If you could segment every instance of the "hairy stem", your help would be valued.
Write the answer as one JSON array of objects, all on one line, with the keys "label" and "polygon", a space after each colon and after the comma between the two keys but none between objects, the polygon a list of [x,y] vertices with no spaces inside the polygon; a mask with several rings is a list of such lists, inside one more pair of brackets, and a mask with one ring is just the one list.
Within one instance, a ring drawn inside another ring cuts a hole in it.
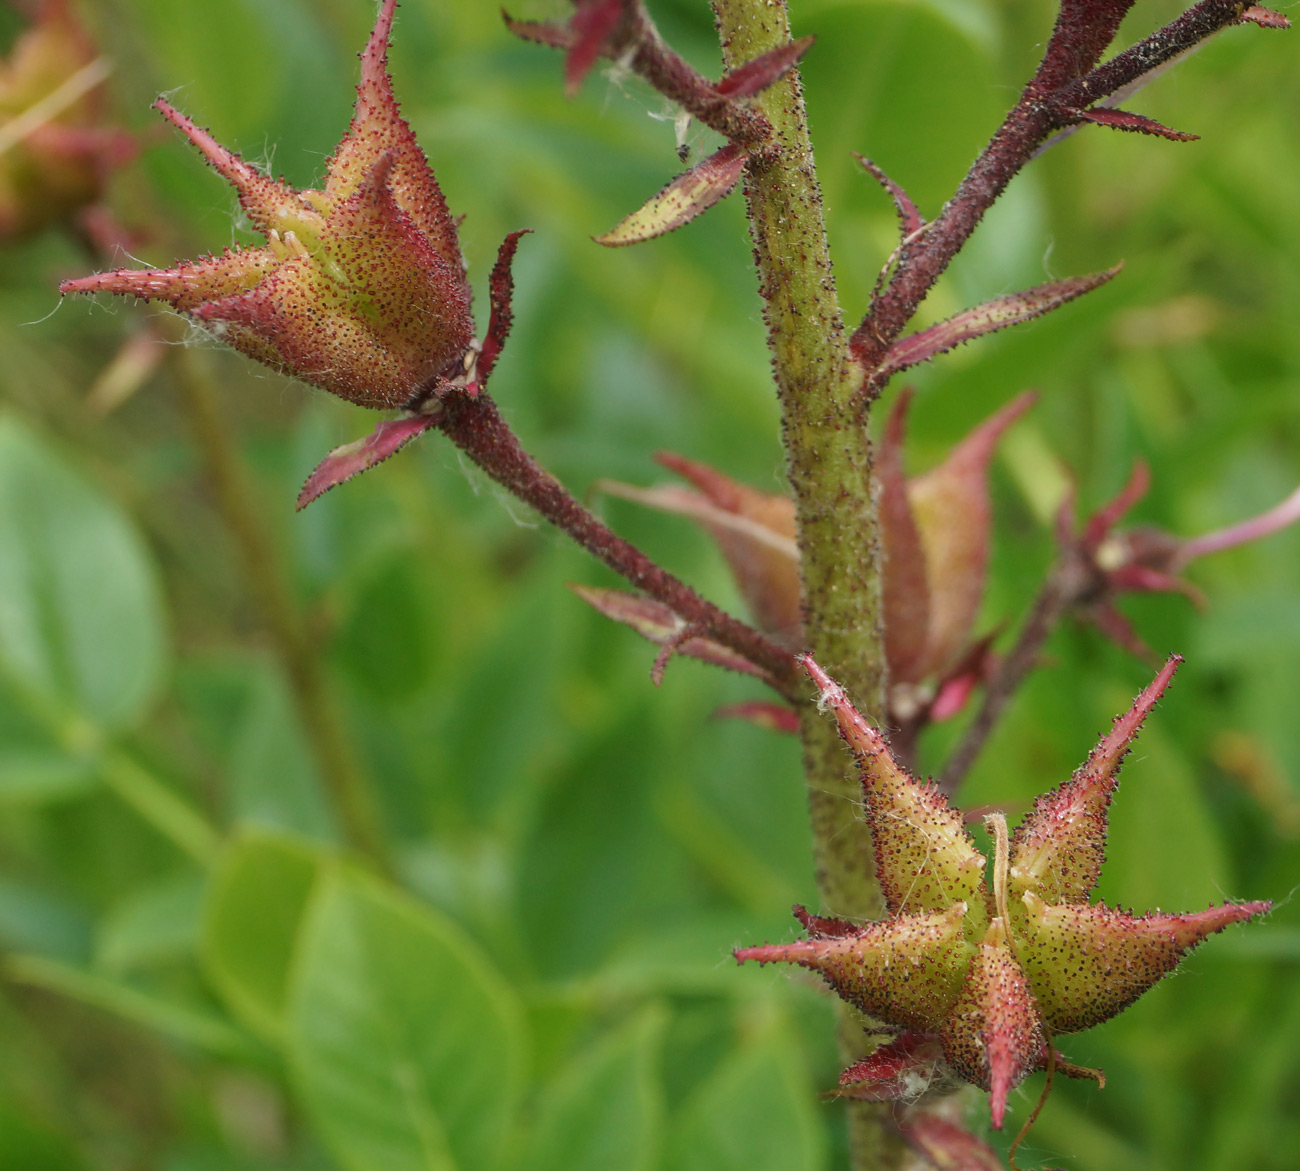
[{"label": "hairy stem", "polygon": [[[864,418],[855,404],[862,382],[848,347],[828,254],[823,211],[799,79],[793,72],[755,100],[775,129],[776,148],[751,161],[744,181],[749,223],[781,411],[789,477],[796,501],[807,648],[830,675],[842,683],[862,710],[879,719],[884,709],[885,670],[881,630],[880,551],[872,488],[871,455]],[[833,722],[804,703],[801,724],[818,881],[825,913],[860,920],[879,917],[882,910],[869,830],[858,815],[859,782]],[[713,0],[728,69],[790,41],[786,4],[764,0]],[[852,1164],[859,1171],[905,1167],[910,1158],[879,1107],[859,1102],[850,1107]],[[847,1058],[859,1057],[865,1046],[860,1026],[848,1013],[841,1018],[841,1046]]]},{"label": "hairy stem", "polygon": [[279,557],[255,507],[252,490],[226,427],[203,355],[187,347],[174,349],[177,376],[191,416],[193,428],[211,476],[218,510],[237,548],[278,659],[285,674],[317,764],[349,843],[387,871],[390,867],[389,851],[372,791],[362,771],[328,691],[319,657],[306,633],[279,566]]},{"label": "hairy stem", "polygon": [[486,391],[476,395],[450,394],[444,400],[440,429],[486,473],[636,587],[669,607],[698,633],[704,633],[733,650],[767,672],[774,686],[785,695],[796,695],[798,673],[793,655],[744,623],[716,607],[603,524],[523,449]]}]

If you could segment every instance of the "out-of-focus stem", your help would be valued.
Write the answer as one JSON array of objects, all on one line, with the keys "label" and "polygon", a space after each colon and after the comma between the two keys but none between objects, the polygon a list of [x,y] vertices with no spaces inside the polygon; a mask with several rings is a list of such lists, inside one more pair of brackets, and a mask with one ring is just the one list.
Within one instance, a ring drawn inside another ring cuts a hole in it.
[{"label": "out-of-focus stem", "polygon": [[1300,488],[1270,510],[1240,523],[1182,542],[1173,557],[1170,571],[1176,572],[1194,559],[1263,538],[1300,520]]},{"label": "out-of-focus stem", "polygon": [[241,557],[251,590],[255,596],[320,770],[349,843],[386,870],[391,868],[388,846],[372,790],[357,760],[341,718],[329,694],[320,660],[306,633],[282,573],[280,557],[255,507],[252,489],[225,424],[203,355],[189,347],[174,347],[174,366],[213,485],[217,506]]}]

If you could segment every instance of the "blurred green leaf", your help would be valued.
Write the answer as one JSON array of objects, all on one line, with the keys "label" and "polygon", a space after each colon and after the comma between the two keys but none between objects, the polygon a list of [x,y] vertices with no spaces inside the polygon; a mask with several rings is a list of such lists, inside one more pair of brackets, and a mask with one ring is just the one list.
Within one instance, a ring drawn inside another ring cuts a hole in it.
[{"label": "blurred green leaf", "polygon": [[773,1013],[723,1059],[720,1067],[686,1104],[671,1128],[667,1165],[675,1171],[716,1171],[720,1168],[743,1168],[747,1171],[821,1171],[825,1157],[825,1136],[800,1049],[782,1021]]},{"label": "blurred green leaf", "polygon": [[23,1171],[82,1171],[87,1165],[71,1139],[34,1117],[17,1103],[12,1104],[0,1099],[0,1167],[19,1169]]},{"label": "blurred green leaf", "polygon": [[322,859],[310,846],[296,840],[251,832],[235,839],[228,847],[213,877],[202,928],[202,957],[208,975],[233,1012],[260,1036],[276,1042],[284,1040],[290,974],[302,919],[317,878]]},{"label": "blurred green leaf", "polygon": [[162,878],[117,903],[98,925],[96,944],[96,964],[108,973],[119,974],[128,970],[192,954],[198,942],[200,917],[205,891],[204,877],[193,872]]},{"label": "blurred green leaf", "polygon": [[0,416],[0,651],[0,668],[59,714],[114,729],[131,725],[152,701],[165,667],[164,611],[149,553],[125,516],[103,493],[76,473],[33,432],[9,416]]},{"label": "blurred green leaf", "polygon": [[72,961],[85,961],[90,956],[92,932],[90,913],[88,909],[47,888],[0,878],[0,940],[8,949],[36,953]]},{"label": "blurred green leaf", "polygon": [[295,1079],[315,1123],[340,1162],[352,1171],[434,1171],[497,1166],[509,1137],[522,1074],[523,1024],[514,996],[462,932],[444,917],[369,878],[343,867],[325,872],[315,892],[295,958],[288,1049]]},{"label": "blurred green leaf", "polygon": [[310,746],[303,733],[295,705],[280,676],[265,665],[250,674],[243,710],[230,747],[227,763],[232,820],[252,823],[331,842],[337,837]]},{"label": "blurred green leaf", "polygon": [[658,1165],[664,1097],[658,1074],[658,1057],[667,1015],[659,1006],[646,1009],[582,1052],[563,1070],[543,1098],[538,1123],[523,1164],[524,1171],[648,1171]]}]

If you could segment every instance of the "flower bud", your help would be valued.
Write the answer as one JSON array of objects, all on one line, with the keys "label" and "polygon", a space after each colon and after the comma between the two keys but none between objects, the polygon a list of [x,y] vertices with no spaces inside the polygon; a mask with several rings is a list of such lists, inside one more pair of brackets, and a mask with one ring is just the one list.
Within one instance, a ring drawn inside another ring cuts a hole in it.
[{"label": "flower bud", "polygon": [[397,105],[385,63],[396,0],[386,0],[363,56],[358,98],[350,128],[329,162],[321,189],[298,191],[255,170],[160,98],[155,105],[235,188],[246,216],[267,241],[263,247],[233,249],[165,270],[119,270],[64,283],[62,292],[107,292],[164,302],[209,328],[235,348],[283,373],[291,374],[363,407],[417,408],[450,386],[470,381],[475,357],[471,297],[454,221],[426,159]]}]

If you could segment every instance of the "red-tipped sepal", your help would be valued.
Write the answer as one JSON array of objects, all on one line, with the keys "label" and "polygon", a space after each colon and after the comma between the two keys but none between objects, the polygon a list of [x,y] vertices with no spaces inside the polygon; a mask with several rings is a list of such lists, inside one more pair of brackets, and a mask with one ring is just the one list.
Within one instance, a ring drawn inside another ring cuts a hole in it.
[{"label": "red-tipped sepal", "polygon": [[936,1038],[926,1033],[906,1032],[894,1041],[881,1046],[868,1057],[849,1066],[839,1077],[839,1089],[826,1096],[865,1101],[913,1100],[931,1088],[935,1081],[945,1075],[946,1069],[942,1046]]},{"label": "red-tipped sepal", "polygon": [[1017,951],[1050,1033],[1066,1033],[1084,1030],[1119,1013],[1178,965],[1186,952],[1225,927],[1263,913],[1272,907],[1270,902],[1228,904],[1197,913],[1134,915],[1102,905],[1049,905],[1028,890],[1021,897],[1023,916],[1013,907],[1013,917],[1022,920],[1017,932]]},{"label": "red-tipped sepal", "polygon": [[971,951],[964,938],[965,904],[957,903],[940,912],[900,916],[854,929],[851,935],[822,935],[788,944],[742,948],[733,952],[738,961],[793,963],[820,974],[838,995],[869,1015],[900,1028],[926,1031],[951,1010],[961,991]]},{"label": "red-tipped sepal", "polygon": [[748,159],[748,153],[732,142],[675,179],[637,211],[627,217],[608,233],[595,237],[596,242],[608,246],[621,246],[642,242],[665,234],[690,222],[724,198],[737,186]]},{"label": "red-tipped sepal", "polygon": [[985,335],[1026,322],[1052,311],[1108,282],[1122,270],[1121,264],[1103,272],[1051,282],[1026,290],[1000,297],[957,314],[952,317],[902,339],[891,346],[873,379],[881,383],[899,372]]},{"label": "red-tipped sepal", "polygon": [[388,459],[418,435],[438,423],[439,412],[408,416],[381,422],[372,434],[331,451],[312,473],[297,498],[296,509],[301,510],[332,488]]},{"label": "red-tipped sepal", "polygon": [[1039,798],[1015,832],[1011,842],[1009,892],[1013,900],[1028,890],[1051,903],[1084,903],[1097,882],[1105,855],[1108,806],[1118,781],[1118,771],[1144,721],[1169,684],[1182,659],[1172,655],[1152,683],[1139,694],[1129,711],[1115,720],[1113,730],[1105,736],[1069,781]]},{"label": "red-tipped sepal", "polygon": [[1037,1007],[1029,982],[1009,946],[1000,924],[994,924],[978,949],[958,999],[940,1035],[946,1059],[960,1077],[990,1091],[993,1126],[1001,1129],[1008,1095],[1025,1077],[1041,1066],[1046,1047]]},{"label": "red-tipped sepal", "polygon": [[985,859],[975,847],[961,815],[933,786],[920,784],[895,761],[884,738],[861,717],[838,684],[831,680],[811,658],[804,655],[803,664],[820,691],[819,705],[834,711],[842,735],[856,755],[860,767],[866,817],[871,828],[876,857],[877,874],[891,915],[939,911],[957,904],[968,906],[974,921],[982,923],[988,911],[984,880]]}]

